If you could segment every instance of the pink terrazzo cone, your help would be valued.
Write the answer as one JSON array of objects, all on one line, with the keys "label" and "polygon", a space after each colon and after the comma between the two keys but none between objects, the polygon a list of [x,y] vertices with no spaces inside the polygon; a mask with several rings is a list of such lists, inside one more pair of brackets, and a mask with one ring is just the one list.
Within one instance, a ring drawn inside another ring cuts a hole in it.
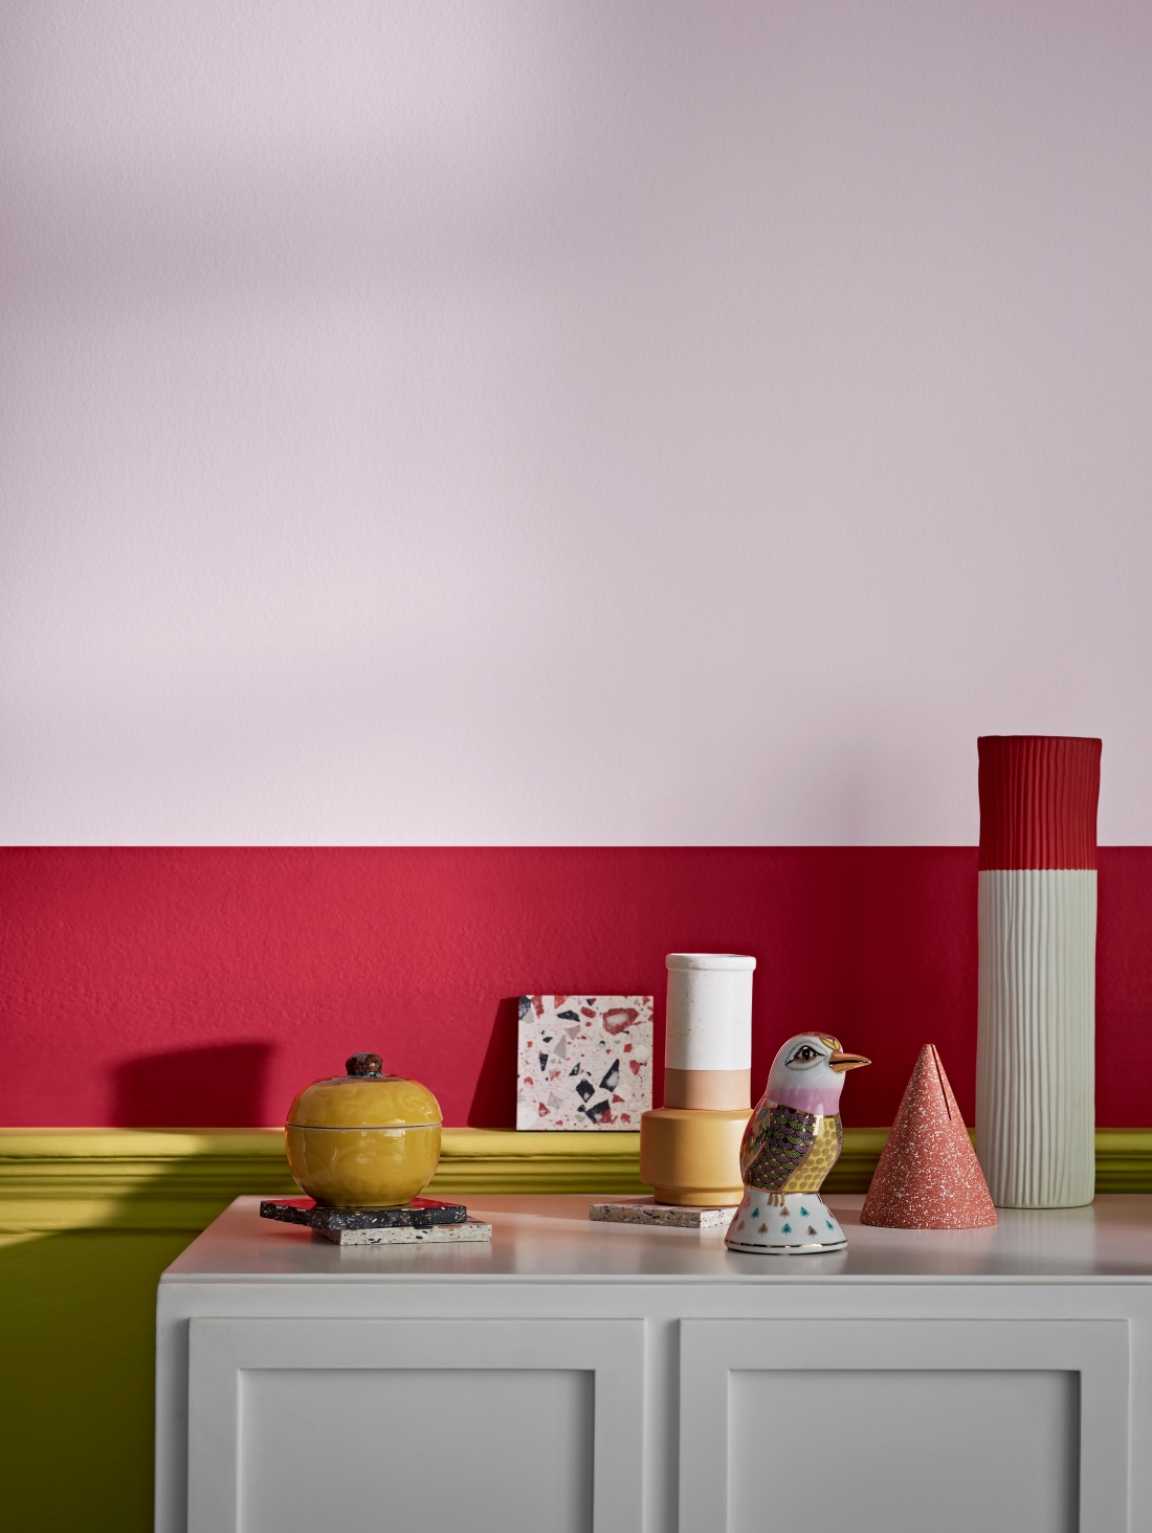
[{"label": "pink terrazzo cone", "polygon": [[932,1044],[923,1046],[866,1197],[861,1216],[862,1224],[895,1228],[964,1229],[996,1225],[997,1217],[985,1180],[937,1051]]}]

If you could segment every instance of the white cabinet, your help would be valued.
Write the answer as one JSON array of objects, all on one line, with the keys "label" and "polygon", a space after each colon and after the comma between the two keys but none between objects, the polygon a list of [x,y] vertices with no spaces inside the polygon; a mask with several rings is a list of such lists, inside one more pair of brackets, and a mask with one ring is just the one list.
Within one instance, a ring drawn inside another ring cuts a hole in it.
[{"label": "white cabinet", "polygon": [[835,1521],[856,1532],[1139,1533],[1152,1529],[1152,1197],[1101,1198],[1093,1208],[1048,1214],[1006,1212],[995,1232],[896,1232],[859,1227],[857,1198],[833,1199],[850,1239],[846,1254],[785,1260],[729,1255],[717,1234],[589,1223],[586,1198],[485,1198],[472,1202],[495,1226],[492,1246],[339,1248],[256,1216],[257,1199],[239,1199],[163,1276],[158,1304],[157,1529],[162,1533],[338,1533],[351,1530],[500,1533],[741,1533]]}]

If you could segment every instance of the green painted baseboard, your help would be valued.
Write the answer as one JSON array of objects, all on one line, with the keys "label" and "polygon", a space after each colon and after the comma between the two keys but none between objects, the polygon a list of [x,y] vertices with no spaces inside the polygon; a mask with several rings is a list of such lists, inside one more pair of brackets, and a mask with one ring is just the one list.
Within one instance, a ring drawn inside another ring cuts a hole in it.
[{"label": "green painted baseboard", "polygon": [[[1096,1175],[1096,1193],[1152,1193],[1152,1129],[1096,1129],[1095,1141]],[[832,1192],[866,1192],[888,1136],[888,1129],[845,1129],[843,1153],[825,1184],[825,1190]]]},{"label": "green painted baseboard", "polygon": [[[22,1234],[87,1229],[199,1232],[239,1193],[289,1194],[298,1191],[289,1174],[280,1130],[44,1130],[0,1129],[0,1233]],[[639,1179],[639,1134],[537,1133],[463,1128],[444,1130],[441,1165],[428,1192],[465,1197],[493,1193],[639,1193],[646,1190]],[[1152,1129],[1096,1131],[1098,1192],[1152,1192]],[[842,1155],[825,1187],[832,1192],[865,1191],[886,1140],[887,1129],[846,1129]]]},{"label": "green painted baseboard", "polygon": [[[0,1130],[0,1232],[21,1233],[87,1229],[199,1232],[239,1194],[287,1195],[300,1192],[288,1172],[281,1130]],[[473,1196],[484,1193],[641,1193],[638,1133],[552,1134],[462,1128],[444,1130],[440,1167],[428,1190],[430,1195]]]}]

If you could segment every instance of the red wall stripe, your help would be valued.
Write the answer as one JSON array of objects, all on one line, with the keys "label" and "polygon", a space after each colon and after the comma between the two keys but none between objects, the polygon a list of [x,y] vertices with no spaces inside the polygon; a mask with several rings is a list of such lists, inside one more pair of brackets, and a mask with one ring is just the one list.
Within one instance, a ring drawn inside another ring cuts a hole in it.
[{"label": "red wall stripe", "polygon": [[[758,1091],[779,1041],[801,1028],[832,1032],[876,1062],[850,1080],[843,1102],[846,1123],[860,1126],[891,1123],[922,1043],[937,1044],[964,1114],[972,1121],[975,1065],[977,852],[975,848],[612,848],[82,849],[0,851],[2,900],[0,1121],[10,1125],[228,1126],[279,1122],[300,1084],[334,1070],[352,1050],[377,1049],[393,1069],[421,1078],[438,1094],[449,1124],[512,1126],[516,995],[522,992],[652,992],[663,1029],[664,955],[671,950],[734,950],[755,954],[754,1079]],[[1152,1126],[1152,848],[1101,849],[1098,1008],[1098,1121],[1104,1126]]]},{"label": "red wall stripe", "polygon": [[989,736],[978,739],[980,826],[979,869],[1097,869],[1096,831],[1102,740],[1089,738],[1026,736]]}]

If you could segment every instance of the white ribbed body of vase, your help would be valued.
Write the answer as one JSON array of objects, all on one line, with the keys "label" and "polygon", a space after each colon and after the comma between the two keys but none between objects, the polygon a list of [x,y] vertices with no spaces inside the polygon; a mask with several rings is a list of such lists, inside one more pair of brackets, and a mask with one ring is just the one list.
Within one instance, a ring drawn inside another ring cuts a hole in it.
[{"label": "white ribbed body of vase", "polygon": [[1090,1203],[1095,1191],[1094,1055],[1096,914],[1097,908],[1096,823],[1101,745],[1098,740],[1055,737],[995,736],[980,739],[979,991],[976,1124],[978,1156],[995,1205],[1005,1207],[1059,1208]]}]

